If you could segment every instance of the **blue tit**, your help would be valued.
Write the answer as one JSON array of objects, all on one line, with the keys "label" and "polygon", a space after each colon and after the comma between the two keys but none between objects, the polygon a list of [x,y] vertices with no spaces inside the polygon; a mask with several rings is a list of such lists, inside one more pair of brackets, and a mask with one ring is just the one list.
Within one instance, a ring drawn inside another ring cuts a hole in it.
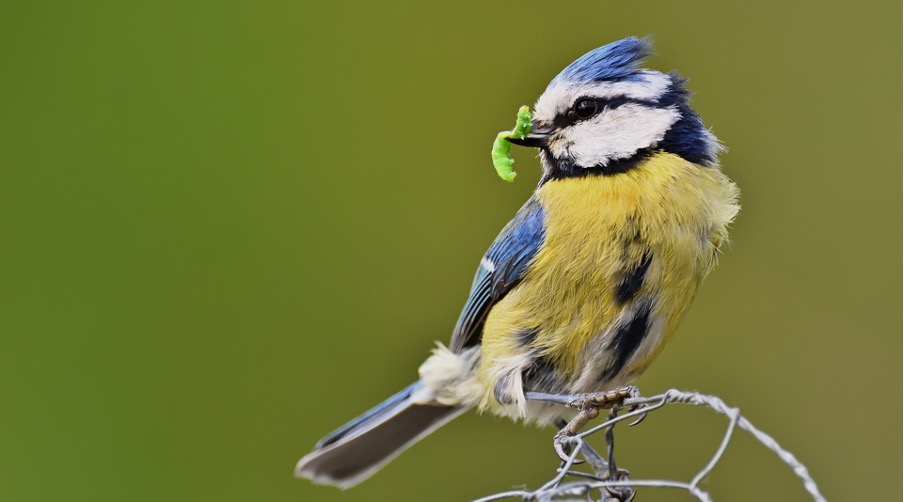
[{"label": "blue tit", "polygon": [[297,465],[296,476],[346,488],[361,482],[418,440],[472,408],[541,424],[560,423],[571,411],[551,397],[617,390],[640,375],[675,333],[704,277],[711,271],[728,236],[728,227],[738,212],[738,189],[719,169],[717,157],[722,147],[690,105],[684,79],[674,72],[668,74],[639,67],[652,48],[647,40],[630,37],[593,50],[574,61],[555,77],[535,104],[530,135],[509,142],[539,149],[543,175],[534,193],[504,228],[481,260],[470,293],[447,347],[440,344],[419,368],[419,380],[321,440]]}]

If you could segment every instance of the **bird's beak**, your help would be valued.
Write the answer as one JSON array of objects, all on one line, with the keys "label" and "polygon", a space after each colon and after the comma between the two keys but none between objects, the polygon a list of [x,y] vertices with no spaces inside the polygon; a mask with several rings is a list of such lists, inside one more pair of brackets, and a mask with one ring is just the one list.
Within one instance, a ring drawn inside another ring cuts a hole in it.
[{"label": "bird's beak", "polygon": [[535,120],[532,121],[532,126],[527,136],[523,138],[516,138],[506,137],[505,139],[510,143],[521,146],[544,148],[548,145],[549,136],[553,132],[553,128],[549,125],[539,123]]}]

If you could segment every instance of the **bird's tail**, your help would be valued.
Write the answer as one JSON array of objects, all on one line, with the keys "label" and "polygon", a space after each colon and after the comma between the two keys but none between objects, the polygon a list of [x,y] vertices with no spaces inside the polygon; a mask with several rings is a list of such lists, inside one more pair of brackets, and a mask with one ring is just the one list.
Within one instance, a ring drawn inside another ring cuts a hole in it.
[{"label": "bird's tail", "polygon": [[359,483],[372,475],[384,465],[422,438],[466,411],[469,407],[454,407],[438,405],[424,405],[412,403],[412,395],[424,386],[419,380],[327,436],[318,443],[313,451],[298,462],[295,472],[296,476],[306,478],[320,484],[330,484],[346,489]]}]

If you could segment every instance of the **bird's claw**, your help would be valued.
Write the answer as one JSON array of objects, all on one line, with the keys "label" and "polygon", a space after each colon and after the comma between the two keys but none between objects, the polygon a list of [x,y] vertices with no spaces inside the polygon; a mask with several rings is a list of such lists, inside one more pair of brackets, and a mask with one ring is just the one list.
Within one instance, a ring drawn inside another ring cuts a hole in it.
[{"label": "bird's claw", "polygon": [[[629,428],[635,426],[643,422],[647,416],[647,411],[642,411],[644,412],[640,413],[637,419],[628,424]],[[631,413],[649,408],[649,405],[645,404],[635,404],[628,409],[628,412]],[[630,398],[637,398],[641,397],[639,391],[636,387],[633,386],[629,388],[631,393]]]},{"label": "bird's claw", "polygon": [[573,446],[572,441],[574,436],[570,434],[564,429],[563,429],[554,436],[554,448],[557,455],[561,461],[567,463],[571,461],[572,465],[581,464],[585,461],[576,458],[572,460],[571,454],[571,450]]},{"label": "bird's claw", "polygon": [[645,413],[640,414],[638,418],[627,425],[630,427],[636,426],[644,421],[647,415],[646,411]]},{"label": "bird's claw", "polygon": [[[637,419],[628,424],[629,428],[635,426],[643,422],[647,416],[647,411],[642,411],[644,412],[640,413]],[[633,411],[643,410],[649,406],[645,404],[641,405],[637,405],[632,407],[628,412],[635,412]]]}]

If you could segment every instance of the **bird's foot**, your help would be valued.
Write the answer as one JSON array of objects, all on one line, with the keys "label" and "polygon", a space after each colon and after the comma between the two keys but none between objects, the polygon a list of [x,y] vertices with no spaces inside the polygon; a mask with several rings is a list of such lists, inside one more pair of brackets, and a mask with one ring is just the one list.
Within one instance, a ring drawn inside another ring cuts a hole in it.
[{"label": "bird's foot", "polygon": [[[564,426],[554,437],[554,449],[561,460],[568,462],[571,456],[571,447],[574,441],[573,439],[588,422],[599,415],[599,410],[619,407],[627,399],[641,397],[636,386],[627,386],[615,390],[597,393],[577,394],[565,396],[561,396],[560,404],[580,410],[578,415]],[[635,425],[639,423],[645,418],[646,414],[642,413],[638,419],[629,425]],[[629,411],[636,411],[641,406],[632,406]],[[583,463],[576,459],[573,463]]]},{"label": "bird's foot", "polygon": [[[571,400],[565,405],[582,410],[592,407],[600,409],[609,409],[615,407],[620,407],[626,399],[637,398],[641,397],[637,386],[627,386],[613,390],[605,392],[573,395]],[[642,422],[646,417],[646,412],[640,414],[638,418],[629,424],[629,426],[634,426]],[[647,407],[647,405],[635,405],[628,409],[628,413],[637,411]]]},{"label": "bird's foot", "polygon": [[589,408],[608,409],[616,405],[623,403],[625,399],[640,397],[640,393],[636,386],[628,386],[604,392],[571,395],[566,405],[580,410],[584,410]]},{"label": "bird's foot", "polygon": [[[568,462],[571,457],[571,447],[573,444],[573,439],[584,425],[592,419],[599,415],[599,409],[592,407],[584,408],[554,436],[554,448],[559,458],[564,462]],[[579,460],[575,459],[572,463],[577,464],[583,463],[583,460]]]}]

